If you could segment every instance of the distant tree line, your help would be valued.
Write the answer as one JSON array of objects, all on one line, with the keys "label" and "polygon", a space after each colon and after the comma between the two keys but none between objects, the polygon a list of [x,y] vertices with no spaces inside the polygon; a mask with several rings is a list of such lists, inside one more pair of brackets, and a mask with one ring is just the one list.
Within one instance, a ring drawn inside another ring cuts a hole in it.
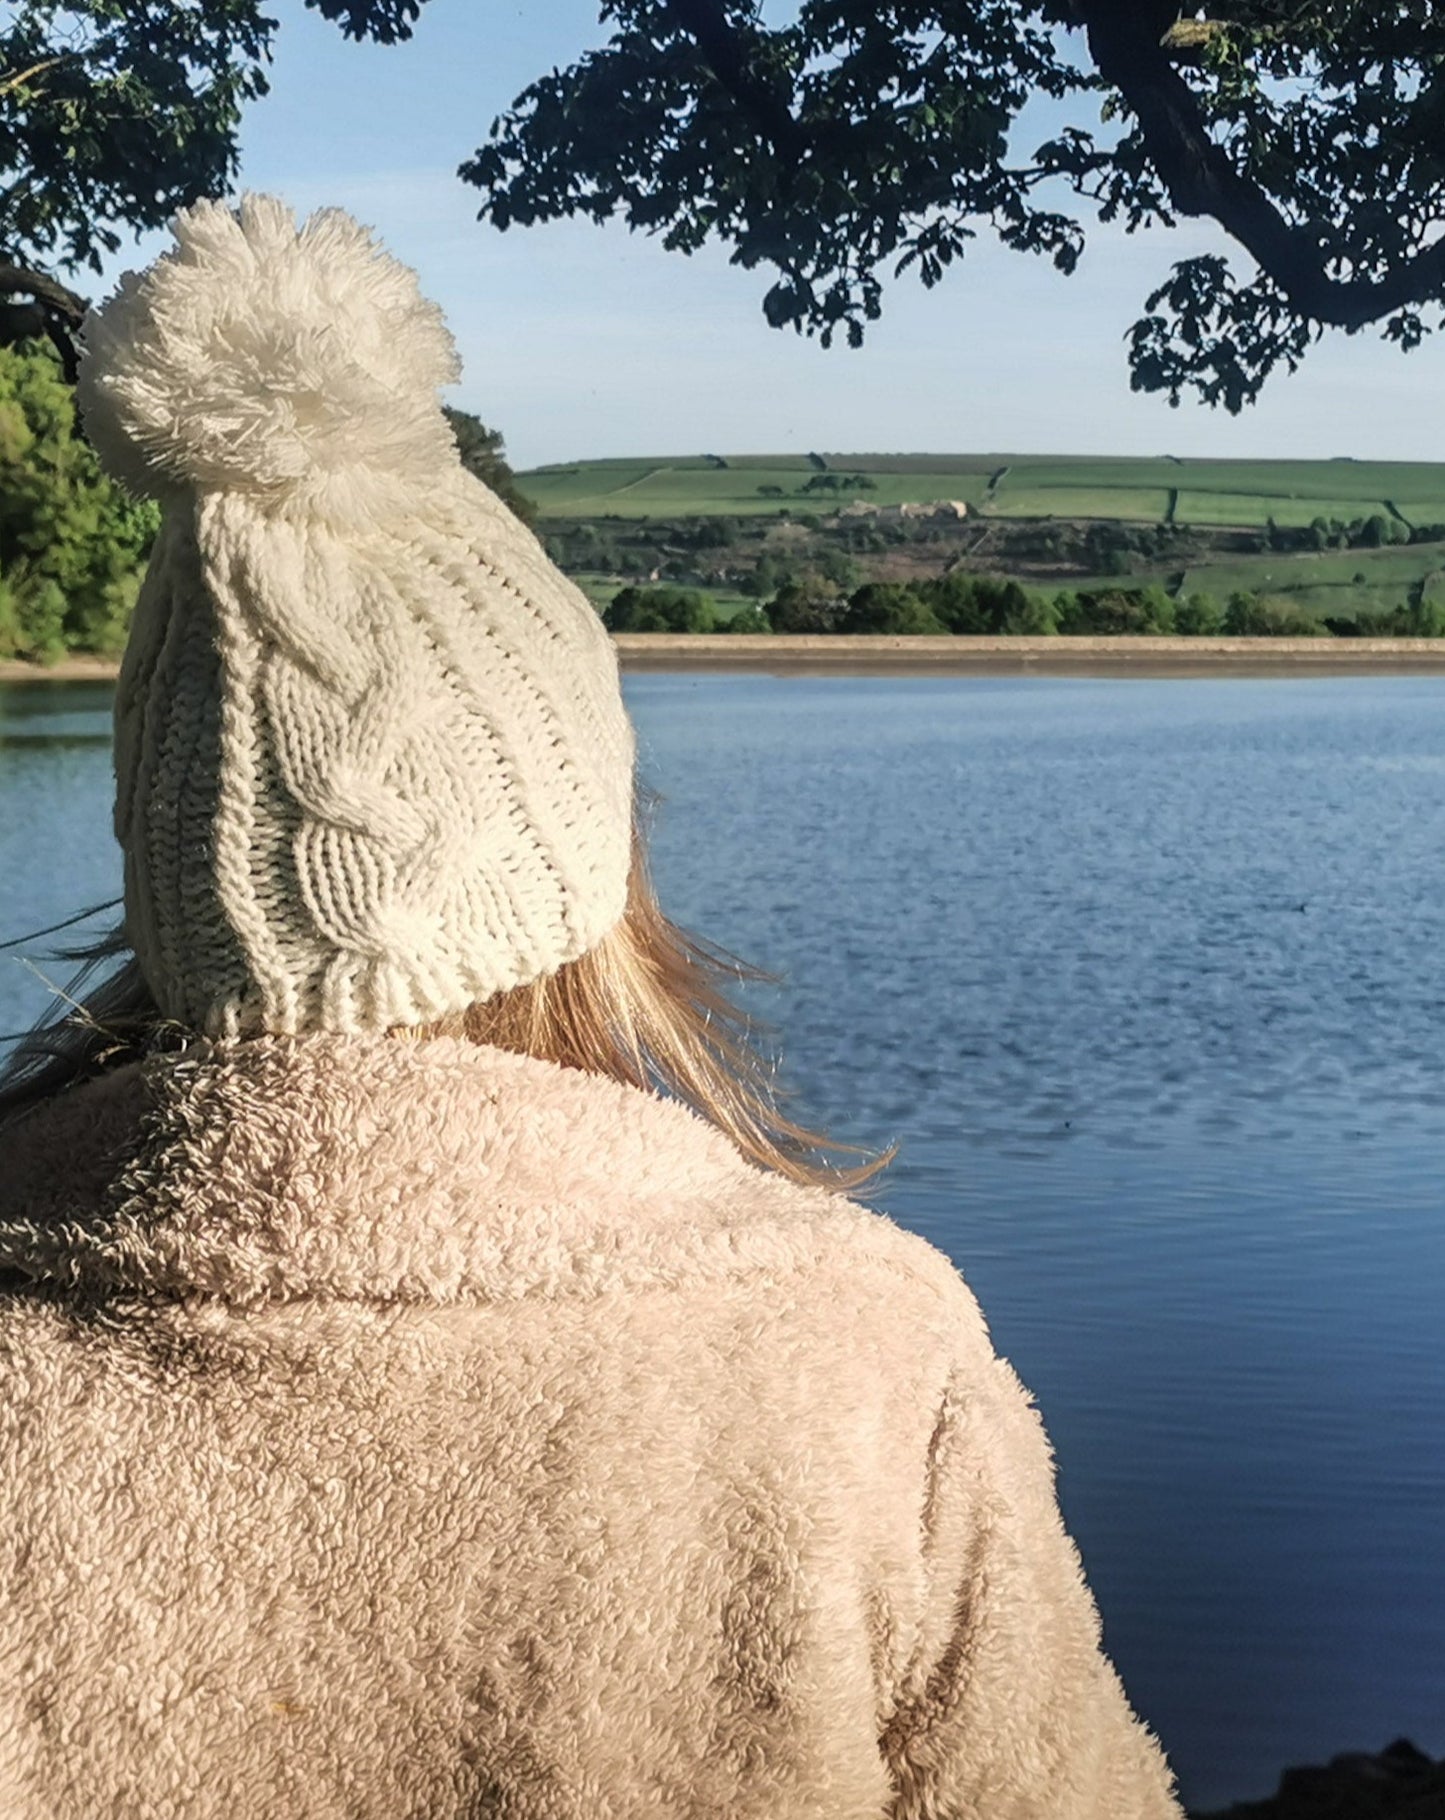
[{"label": "distant tree line", "polygon": [[[834,494],[851,491],[877,491],[877,481],[867,473],[851,473],[815,472],[804,485],[793,489],[794,496],[818,495],[824,493]],[[756,491],[759,496],[769,498],[784,498],[787,490],[780,484],[765,483],[757,486]]]},{"label": "distant tree line", "polygon": [[[766,482],[755,489],[760,497],[786,501],[772,518],[714,514],[548,521],[542,535],[551,556],[567,570],[707,586],[723,579],[706,573],[714,565],[729,571],[723,584],[765,598],[777,590],[777,565],[817,568],[824,543],[864,559],[900,547],[952,549],[985,533],[1000,568],[1021,563],[1092,577],[1123,577],[1162,567],[1189,568],[1222,555],[1321,553],[1445,542],[1445,523],[1412,523],[1386,510],[1346,519],[1318,516],[1307,525],[1283,525],[1271,518],[1260,528],[1105,520],[1040,519],[904,520],[874,514],[844,517],[803,508],[829,505],[826,494],[870,490],[871,476],[817,472],[790,496],[780,484]],[[812,533],[817,540],[803,561],[796,550],[781,556],[766,546],[783,524]],[[748,565],[757,562],[758,580],[751,580]],[[763,545],[755,558],[748,546]]]},{"label": "distant tree line", "polygon": [[662,520],[648,518],[556,521],[546,522],[539,533],[550,558],[568,573],[590,573],[639,578],[695,579],[698,567],[705,566],[710,556],[746,539],[748,534],[739,518],[724,514],[700,514]]},{"label": "distant tree line", "polygon": [[959,574],[913,582],[865,582],[850,592],[825,576],[811,573],[787,580],[770,600],[724,616],[701,590],[627,586],[603,610],[603,622],[613,631],[693,633],[726,632],[829,635],[1086,636],[1445,636],[1445,602],[1417,584],[1408,602],[1391,611],[1372,615],[1313,617],[1274,596],[1238,589],[1223,600],[1200,591],[1173,598],[1161,587],[1064,590],[1049,596],[1007,578]]},{"label": "distant tree line", "polygon": [[1281,527],[1271,518],[1266,522],[1265,545],[1270,550],[1284,552],[1342,550],[1437,542],[1445,538],[1445,524],[1411,524],[1396,515],[1377,512],[1347,520],[1317,515],[1306,527]]},{"label": "distant tree line", "polygon": [[[1314,534],[1306,528],[1264,530],[1108,521],[892,519],[880,513],[843,517],[804,510],[806,486],[769,518],[716,514],[545,520],[541,532],[549,554],[566,572],[656,582],[686,588],[720,588],[766,600],[801,570],[824,572],[850,593],[865,580],[870,560],[900,549],[940,570],[966,545],[987,541],[991,563],[1004,574],[1040,567],[1066,577],[1131,577],[1143,570],[1190,569],[1218,557],[1257,554],[1267,549],[1316,548]],[[814,473],[813,480],[846,482],[861,477]],[[757,492],[784,501],[782,487],[769,483]],[[1362,544],[1370,544],[1377,528],[1354,527]],[[1325,533],[1324,549],[1339,532],[1350,534],[1349,524]],[[1399,534],[1409,528],[1396,519]]]},{"label": "distant tree line", "polygon": [[659,586],[628,586],[619,591],[602,610],[603,622],[610,631],[692,633],[770,633],[773,629],[762,607],[751,602],[731,616],[720,614],[712,600],[702,591]]}]

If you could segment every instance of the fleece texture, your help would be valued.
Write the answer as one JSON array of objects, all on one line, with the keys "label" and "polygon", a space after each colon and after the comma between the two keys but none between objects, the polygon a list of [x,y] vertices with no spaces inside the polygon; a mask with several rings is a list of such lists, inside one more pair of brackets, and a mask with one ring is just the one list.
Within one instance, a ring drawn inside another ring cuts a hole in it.
[{"label": "fleece texture", "polygon": [[1100,1652],[1096,1612],[1059,1517],[1042,1426],[956,1271],[931,1245],[844,1197],[759,1172],[685,1108],[593,1076],[463,1043],[316,1037],[203,1044],[71,1089],[0,1135],[0,1813],[8,1820],[795,1820],[1167,1820],[1178,1816],[1165,1763]]},{"label": "fleece texture", "polygon": [[300,225],[279,199],[249,194],[236,210],[205,200],[175,217],[175,245],[85,318],[78,393],[87,428],[111,474],[162,499],[164,515],[134,616],[115,700],[116,834],[124,853],[125,934],[165,1016],[214,1036],[378,1031],[427,1023],[547,974],[597,945],[623,914],[632,852],[634,747],[611,640],[592,606],[494,492],[463,469],[437,391],[459,375],[451,335],[411,272],[343,211],[322,210]]}]

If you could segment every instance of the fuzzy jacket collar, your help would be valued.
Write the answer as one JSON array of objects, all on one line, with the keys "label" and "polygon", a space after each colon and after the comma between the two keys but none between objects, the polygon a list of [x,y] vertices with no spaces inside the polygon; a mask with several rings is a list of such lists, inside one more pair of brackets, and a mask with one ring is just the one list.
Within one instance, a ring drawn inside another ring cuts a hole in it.
[{"label": "fuzzy jacket collar", "polygon": [[898,1228],[840,1195],[800,1188],[748,1165],[719,1133],[681,1106],[601,1078],[466,1042],[310,1037],[202,1044],[83,1085],[36,1109],[0,1138],[0,1270],[82,1289],[213,1296],[238,1304],[311,1296],[386,1301],[471,1302],[600,1294],[615,1289],[799,1268],[846,1245],[898,1261]]}]

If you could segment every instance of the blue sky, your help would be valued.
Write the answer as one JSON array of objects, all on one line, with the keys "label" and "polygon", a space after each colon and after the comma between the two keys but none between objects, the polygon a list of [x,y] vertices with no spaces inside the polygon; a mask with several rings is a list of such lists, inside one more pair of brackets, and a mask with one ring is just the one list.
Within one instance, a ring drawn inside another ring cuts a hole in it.
[{"label": "blue sky", "polygon": [[502,429],[516,465],[620,454],[829,450],[1025,451],[1437,459],[1445,340],[1406,356],[1370,337],[1327,336],[1296,376],[1273,379],[1260,404],[1238,419],[1188,403],[1178,408],[1129,393],[1122,336],[1172,259],[1227,244],[1204,227],[1145,237],[1098,229],[1074,278],[984,243],[932,293],[907,276],[891,288],[864,350],[831,349],[765,325],[759,305],[768,277],[730,268],[721,249],[686,259],[620,227],[567,222],[499,233],[475,220],[478,197],[454,175],[496,115],[529,80],[604,38],[592,0],[427,0],[412,42],[390,47],[352,44],[295,0],[274,0],[280,28],[270,95],[251,109],[243,129],[242,185],[282,194],[300,210],[340,204],[376,228],[446,310],[465,362],[454,400]]}]

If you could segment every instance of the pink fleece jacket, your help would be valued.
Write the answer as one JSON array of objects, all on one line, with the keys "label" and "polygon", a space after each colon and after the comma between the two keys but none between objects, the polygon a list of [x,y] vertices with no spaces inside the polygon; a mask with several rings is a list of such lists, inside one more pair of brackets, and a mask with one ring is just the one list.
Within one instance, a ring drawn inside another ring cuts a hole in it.
[{"label": "pink fleece jacket", "polygon": [[1057,1511],[1043,1429],[957,1273],[932,1246],[845,1198],[761,1173],[686,1109],[598,1078],[463,1043],[317,1038],[203,1046],[71,1090],[0,1135],[0,1813],[8,1820],[462,1820],[1164,1820],[1178,1814],[1164,1762],[1100,1652],[1096,1613]]}]

